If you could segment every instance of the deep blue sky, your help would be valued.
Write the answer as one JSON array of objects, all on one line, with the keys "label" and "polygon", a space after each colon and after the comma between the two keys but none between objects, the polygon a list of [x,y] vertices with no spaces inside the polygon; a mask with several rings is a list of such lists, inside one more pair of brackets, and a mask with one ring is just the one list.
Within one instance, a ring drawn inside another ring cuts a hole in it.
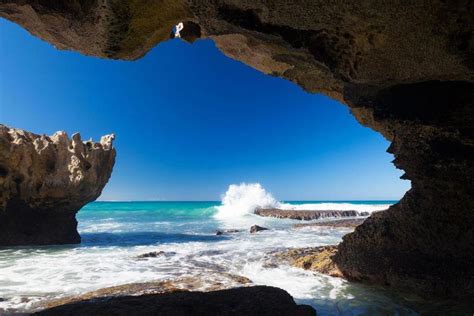
[{"label": "deep blue sky", "polygon": [[0,123],[42,134],[50,134],[62,129],[70,134],[79,131],[85,140],[91,137],[96,140],[103,134],[116,133],[117,162],[111,179],[100,199],[141,200],[157,199],[174,200],[217,200],[231,183],[259,182],[278,199],[299,200],[399,199],[409,187],[409,182],[400,180],[401,173],[389,162],[394,158],[385,152],[388,142],[374,132],[358,124],[346,107],[321,95],[309,95],[290,82],[264,75],[249,67],[223,56],[208,39],[191,45],[178,40],[169,41],[156,47],[145,57],[135,62],[114,61],[82,56],[78,53],[58,50],[31,35],[16,25],[0,19]]}]

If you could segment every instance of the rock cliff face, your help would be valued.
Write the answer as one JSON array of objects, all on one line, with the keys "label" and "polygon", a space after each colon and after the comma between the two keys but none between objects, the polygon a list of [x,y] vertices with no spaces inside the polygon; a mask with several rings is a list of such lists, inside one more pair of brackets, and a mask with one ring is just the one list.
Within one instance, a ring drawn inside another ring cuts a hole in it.
[{"label": "rock cliff face", "polygon": [[75,215],[81,207],[97,198],[110,177],[115,159],[115,150],[112,145],[113,135],[103,136],[100,142],[96,143],[91,141],[83,142],[79,134],[74,134],[70,140],[65,132],[57,132],[53,136],[37,135],[23,130],[10,128],[0,124],[0,245],[63,244],[80,242]]},{"label": "rock cliff face", "polygon": [[343,274],[351,278],[449,296],[462,292],[474,292],[474,156],[473,9],[473,1],[332,1],[265,1],[261,0],[183,1],[96,0],[68,1],[68,5],[49,0],[5,0],[0,5],[0,15],[20,24],[36,35],[63,49],[74,49],[86,54],[110,58],[135,59],[145,54],[148,49],[167,37],[175,23],[183,21],[184,27],[181,38],[191,41],[197,38],[211,38],[223,53],[265,73],[293,81],[309,92],[322,92],[346,104],[359,122],[383,134],[392,144],[387,150],[395,156],[394,165],[406,172],[403,178],[411,180],[412,188],[399,203],[383,213],[376,213],[344,238],[335,259]]}]

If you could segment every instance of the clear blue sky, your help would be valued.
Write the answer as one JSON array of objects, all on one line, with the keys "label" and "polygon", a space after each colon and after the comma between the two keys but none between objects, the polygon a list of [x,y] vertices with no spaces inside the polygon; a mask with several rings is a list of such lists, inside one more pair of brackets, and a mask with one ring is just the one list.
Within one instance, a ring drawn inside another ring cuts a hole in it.
[{"label": "clear blue sky", "polygon": [[42,134],[50,134],[62,129],[70,134],[79,130],[84,139],[91,137],[96,140],[103,134],[115,133],[118,156],[111,179],[100,199],[139,200],[161,199],[170,200],[218,200],[229,184],[244,182],[259,182],[278,199],[301,200],[399,199],[410,186],[409,182],[400,180],[401,173],[389,162],[394,158],[385,151],[389,144],[378,134],[358,124],[346,107],[321,95],[310,95],[292,83],[265,75],[220,53],[211,41],[206,40],[190,45],[178,40],[169,41],[156,47],[145,57],[135,62],[115,61],[86,57],[74,52],[60,51],[32,36],[17,25],[0,19],[0,123]]}]

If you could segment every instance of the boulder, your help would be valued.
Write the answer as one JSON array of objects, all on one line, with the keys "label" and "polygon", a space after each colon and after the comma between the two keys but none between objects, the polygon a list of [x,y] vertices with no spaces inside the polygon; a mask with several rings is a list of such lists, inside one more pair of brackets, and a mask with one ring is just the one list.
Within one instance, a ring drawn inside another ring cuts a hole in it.
[{"label": "boulder", "polygon": [[316,316],[316,311],[308,305],[297,305],[287,292],[279,288],[263,286],[255,286],[253,287],[244,287],[207,292],[191,292],[179,290],[174,292],[136,296],[105,297],[70,303],[38,312],[32,315],[59,315],[63,316],[84,315],[175,315],[183,316],[188,315],[275,315]]},{"label": "boulder", "polygon": [[260,231],[268,230],[268,228],[262,227],[257,225],[253,225],[250,229],[250,233],[256,233]]}]

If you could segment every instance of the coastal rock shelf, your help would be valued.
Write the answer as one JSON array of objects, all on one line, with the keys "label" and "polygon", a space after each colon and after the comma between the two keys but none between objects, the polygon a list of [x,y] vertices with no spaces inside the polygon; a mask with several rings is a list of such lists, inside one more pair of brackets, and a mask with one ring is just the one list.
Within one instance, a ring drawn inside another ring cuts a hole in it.
[{"label": "coastal rock shelf", "polygon": [[312,307],[305,305],[297,305],[289,294],[283,290],[274,287],[260,286],[254,286],[207,292],[191,292],[180,290],[167,293],[136,296],[126,296],[95,298],[51,308],[34,314],[35,315],[59,315],[64,316],[71,315],[280,315],[315,316],[316,312]]},{"label": "coastal rock shelf", "polygon": [[328,220],[320,222],[305,223],[297,224],[292,225],[293,228],[317,227],[333,227],[331,228],[337,227],[354,228],[360,225],[364,222],[366,218],[353,218],[349,219],[346,219]]},{"label": "coastal rock shelf", "polygon": [[323,218],[331,218],[350,217],[363,216],[367,216],[370,214],[367,212],[360,212],[353,210],[293,210],[271,209],[257,209],[253,212],[257,215],[264,217],[284,218],[288,219],[303,220],[315,220]]},{"label": "coastal rock shelf", "polygon": [[473,2],[468,0],[453,1],[369,2],[352,1],[334,2],[319,0],[301,2],[252,0],[188,1],[165,0],[151,4],[138,1],[35,1],[5,0],[0,5],[0,15],[23,26],[35,35],[62,49],[73,49],[89,55],[121,59],[135,59],[141,57],[155,45],[169,38],[173,26],[183,21],[182,39],[191,41],[197,38],[211,38],[223,53],[265,73],[295,82],[308,92],[325,94],[346,104],[359,122],[379,132],[392,143],[387,151],[395,156],[394,165],[406,172],[401,178],[411,180],[412,188],[401,201],[384,212],[375,213],[343,239],[334,258],[343,274],[357,280],[413,290],[425,295],[456,296],[460,293],[474,293],[474,197],[474,78]]},{"label": "coastal rock shelf", "polygon": [[116,153],[112,143],[115,136],[111,135],[103,136],[99,142],[83,142],[79,134],[74,134],[70,140],[65,132],[57,132],[52,136],[38,135],[22,130],[0,125],[0,246],[11,245],[32,245],[80,243],[80,238],[77,229],[76,213],[81,207],[97,198],[110,177],[115,160]]},{"label": "coastal rock shelf", "polygon": [[281,262],[289,264],[295,267],[326,274],[336,277],[342,277],[343,275],[336,263],[332,260],[337,252],[337,246],[322,246],[320,247],[314,247],[290,249],[274,253],[271,254],[270,262],[266,264],[278,265]]}]

